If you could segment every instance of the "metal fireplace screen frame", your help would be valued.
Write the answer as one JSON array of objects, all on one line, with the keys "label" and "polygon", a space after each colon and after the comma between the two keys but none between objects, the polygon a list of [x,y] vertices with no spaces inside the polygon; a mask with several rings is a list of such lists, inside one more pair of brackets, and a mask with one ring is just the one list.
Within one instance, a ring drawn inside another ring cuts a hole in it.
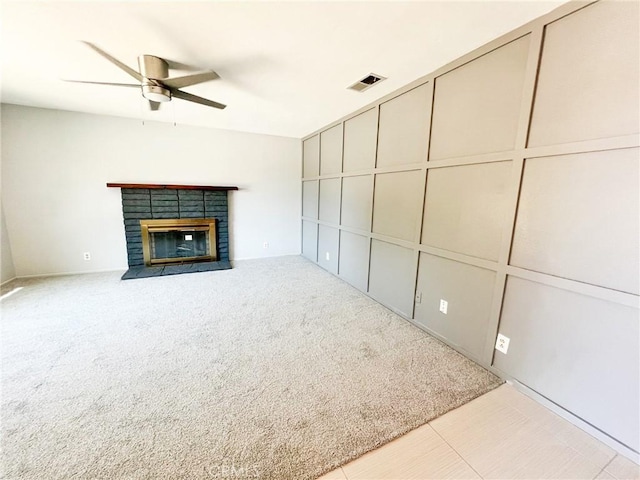
[{"label": "metal fireplace screen frame", "polygon": [[[202,261],[217,261],[216,219],[209,218],[207,219],[164,219],[140,220],[144,263],[148,266],[165,264],[197,262]],[[209,255],[190,257],[162,258],[151,258],[150,234],[154,233],[171,232],[171,231],[184,232],[206,231],[209,233],[208,237]]]}]

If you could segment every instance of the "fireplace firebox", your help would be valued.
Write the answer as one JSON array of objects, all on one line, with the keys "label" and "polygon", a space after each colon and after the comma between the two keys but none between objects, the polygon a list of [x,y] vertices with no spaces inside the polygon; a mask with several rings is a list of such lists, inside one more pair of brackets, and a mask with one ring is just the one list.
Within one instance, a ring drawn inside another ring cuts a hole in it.
[{"label": "fireplace firebox", "polygon": [[217,260],[216,237],[216,219],[210,218],[208,219],[158,219],[140,220],[143,255],[145,265],[149,266]]}]

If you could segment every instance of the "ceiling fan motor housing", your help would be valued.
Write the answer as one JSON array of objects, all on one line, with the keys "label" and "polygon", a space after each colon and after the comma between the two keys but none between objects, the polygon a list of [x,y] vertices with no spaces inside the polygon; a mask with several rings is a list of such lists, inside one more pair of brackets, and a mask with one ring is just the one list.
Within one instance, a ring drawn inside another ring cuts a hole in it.
[{"label": "ceiling fan motor housing", "polygon": [[169,68],[167,62],[161,58],[149,55],[140,55],[138,58],[139,69],[142,76],[149,79],[158,79],[160,80],[168,78],[168,72]]},{"label": "ceiling fan motor housing", "polygon": [[160,80],[168,78],[168,66],[167,62],[160,58],[149,55],[139,55],[138,62],[140,73],[144,78],[142,85],[142,95],[149,100],[156,102],[166,102],[171,100],[171,94],[170,90],[161,85],[157,84],[152,80]]}]

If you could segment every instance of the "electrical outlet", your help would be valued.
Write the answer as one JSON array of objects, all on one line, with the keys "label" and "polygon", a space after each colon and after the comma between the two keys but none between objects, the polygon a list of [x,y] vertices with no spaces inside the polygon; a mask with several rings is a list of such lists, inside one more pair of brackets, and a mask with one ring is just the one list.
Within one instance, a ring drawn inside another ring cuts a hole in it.
[{"label": "electrical outlet", "polygon": [[263,248],[266,249],[270,248],[269,247],[269,243],[265,241],[263,244]]},{"label": "electrical outlet", "polygon": [[441,299],[440,302],[439,311],[443,313],[443,314],[447,314],[448,308],[448,302],[445,300]]},{"label": "electrical outlet", "polygon": [[505,354],[507,354],[509,346],[510,340],[510,338],[505,336],[501,334],[498,334],[495,349]]},{"label": "electrical outlet", "polygon": [[91,256],[90,252],[84,252],[83,257],[85,261],[89,261],[91,260]]},{"label": "electrical outlet", "polygon": [[417,292],[415,298],[415,303],[420,304],[422,299],[422,294],[421,292]]},{"label": "electrical outlet", "polygon": [[330,261],[330,253],[328,252],[327,251],[325,256],[327,261]]}]

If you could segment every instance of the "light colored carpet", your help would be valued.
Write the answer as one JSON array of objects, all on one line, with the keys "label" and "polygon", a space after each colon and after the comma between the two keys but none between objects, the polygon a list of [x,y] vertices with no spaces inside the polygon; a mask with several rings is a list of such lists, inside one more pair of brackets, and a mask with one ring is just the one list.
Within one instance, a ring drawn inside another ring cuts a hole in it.
[{"label": "light colored carpet", "polygon": [[11,479],[218,478],[312,479],[499,385],[499,379],[336,278],[298,256],[239,262],[233,270],[136,280],[120,281],[121,272],[14,281],[11,285],[25,288],[2,301],[2,437],[4,476]]}]

